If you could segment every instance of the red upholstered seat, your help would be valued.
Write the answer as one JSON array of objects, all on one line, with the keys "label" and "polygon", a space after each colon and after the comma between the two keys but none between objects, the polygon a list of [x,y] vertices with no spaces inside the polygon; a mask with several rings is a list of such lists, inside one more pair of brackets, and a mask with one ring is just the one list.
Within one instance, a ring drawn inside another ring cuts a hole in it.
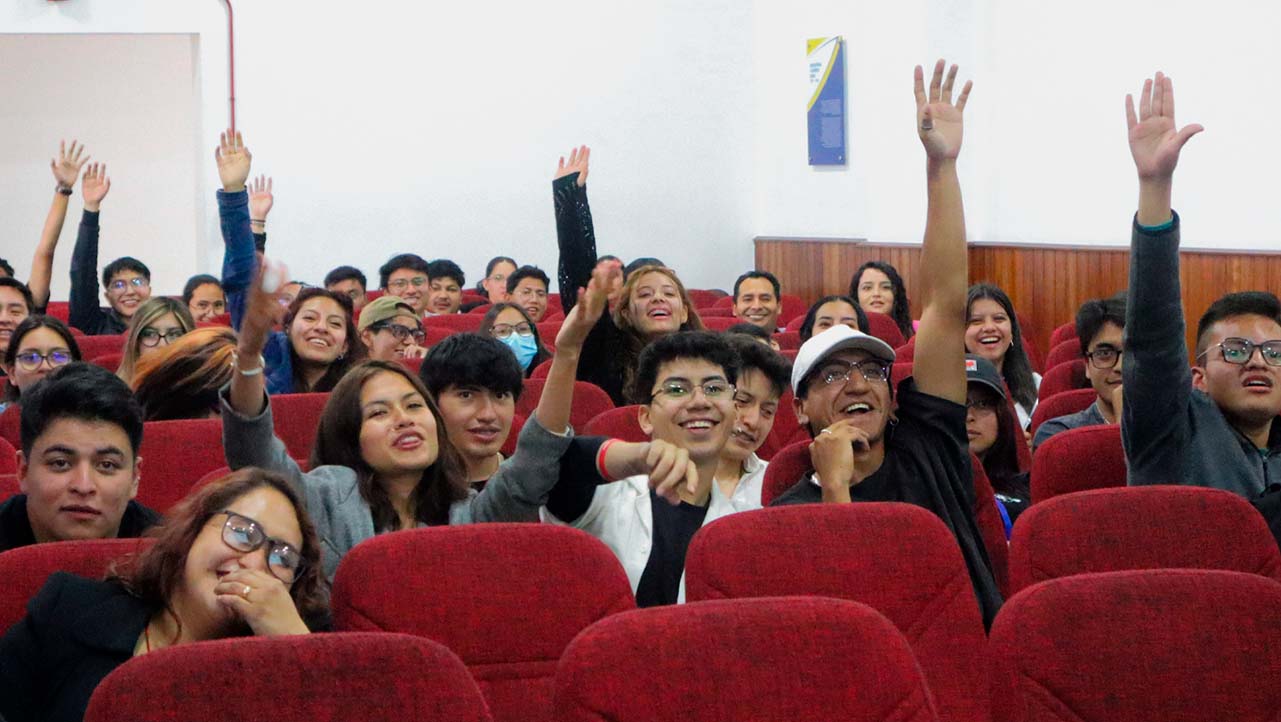
[{"label": "red upholstered seat", "polygon": [[322,412],[329,398],[329,393],[277,394],[269,398],[272,411],[273,426],[276,436],[283,441],[291,457],[297,460],[308,460],[314,445]]},{"label": "red upholstered seat", "polygon": [[1033,462],[1030,484],[1033,503],[1039,503],[1058,495],[1091,489],[1125,486],[1127,477],[1124,453],[1121,445],[1119,425],[1084,427],[1070,430],[1054,435],[1039,446]]},{"label": "red upholstered seat", "polygon": [[484,316],[494,304],[487,302],[474,307],[467,311],[468,313],[477,314]]},{"label": "red upholstered seat", "polygon": [[76,341],[84,360],[91,361],[96,357],[108,354],[123,353],[123,348],[126,336],[122,334],[116,335],[101,335],[78,337]]},{"label": "red upholstered seat", "polygon": [[1079,722],[1231,720],[1235,722],[1275,722],[1281,702],[1281,584],[1257,575],[1215,570],[1143,570],[1069,576],[1033,585],[1006,602],[996,619],[990,635],[991,695],[994,722]]},{"label": "red upholstered seat", "polygon": [[1051,349],[1064,342],[1070,340],[1078,338],[1074,322],[1069,322],[1056,327],[1052,332],[1050,339],[1050,345]]},{"label": "red upholstered seat", "polygon": [[608,615],[635,608],[627,576],[613,553],[593,536],[567,527],[538,524],[479,524],[421,529],[377,536],[355,547],[342,559],[333,585],[332,608],[336,627],[343,630],[404,632],[441,642],[459,655],[475,677],[497,722],[551,720],[551,697],[556,666],[565,648],[579,632]]},{"label": "red upholstered seat", "polygon": [[112,373],[116,373],[121,365],[123,358],[123,353],[119,352],[113,352],[109,353],[101,353],[93,357],[88,359],[88,362],[103,368]]},{"label": "red upholstered seat", "polygon": [[1049,369],[1043,378],[1038,390],[1038,399],[1042,401],[1063,392],[1090,387],[1090,382],[1086,375],[1085,360],[1078,358],[1065,361]]},{"label": "red upholstered seat", "polygon": [[7,440],[0,438],[0,475],[7,474],[16,474],[18,469],[17,456],[17,452],[14,446],[10,444]]},{"label": "red upholstered seat", "polygon": [[868,330],[869,334],[883,340],[893,349],[906,343],[901,330],[890,316],[876,312],[867,312],[866,316],[868,320]]},{"label": "red upholstered seat", "polygon": [[540,338],[544,344],[550,346],[554,345],[556,339],[563,324],[563,320],[555,321],[549,321],[545,320],[536,324]]},{"label": "red upholstered seat", "polygon": [[717,317],[734,317],[732,303],[724,306],[701,307],[697,309],[698,314],[700,318]]},{"label": "red upholstered seat", "polygon": [[794,331],[780,331],[773,334],[773,339],[779,346],[783,350],[799,350],[801,343],[799,333]]},{"label": "red upholstered seat", "polygon": [[444,326],[440,326],[424,325],[425,339],[424,343],[428,347],[434,346],[444,339],[458,331],[452,328]]},{"label": "red upholstered seat", "polygon": [[1090,387],[1063,391],[1048,397],[1039,402],[1032,416],[1031,431],[1034,435],[1042,424],[1046,421],[1085,410],[1098,399],[1097,392]]},{"label": "red upholstered seat", "polygon": [[843,599],[789,598],[728,600],[652,608],[616,615],[592,626],[570,644],[557,675],[555,705],[558,720],[565,722],[711,722],[767,720],[845,720],[919,722],[937,719],[910,646],[888,620],[870,607]]},{"label": "red upholstered seat", "polygon": [[739,323],[741,323],[740,319],[734,317],[714,316],[702,316],[700,313],[700,318],[705,328],[710,331],[722,332]]},{"label": "red upholstered seat", "polygon": [[421,367],[424,359],[420,357],[416,357],[414,358],[403,358],[399,359],[399,363],[407,369],[412,374],[416,376],[420,374]]},{"label": "red upholstered seat", "polygon": [[1206,488],[1178,486],[1149,486],[1145,487],[1098,489],[1059,496],[1031,506],[1018,520],[1011,545],[1011,580],[1014,592],[1044,580],[1077,574],[1138,569],[1181,568],[1219,569],[1258,574],[1281,582],[1281,553],[1262,516],[1247,501],[1229,492]]},{"label": "red upholstered seat", "polygon": [[164,513],[187,494],[195,483],[208,472],[228,465],[223,452],[221,419],[206,419],[145,422],[143,440],[139,453],[141,460],[140,482],[136,500],[158,512]]},{"label": "red upholstered seat", "polygon": [[51,301],[47,303],[46,314],[57,318],[65,324],[69,323],[69,301]]},{"label": "red upholstered seat", "polygon": [[697,289],[689,288],[687,293],[694,308],[697,309],[714,306],[718,301],[726,296],[724,291],[705,289]]},{"label": "red upholstered seat", "polygon": [[802,476],[813,470],[809,449],[810,439],[806,438],[790,444],[773,455],[766,469],[762,484],[762,505],[767,506],[801,480]]},{"label": "red upholstered seat", "polygon": [[686,560],[686,599],[698,600],[802,594],[841,598],[866,604],[887,617],[907,638],[923,671],[941,720],[965,722],[986,718],[986,667],[980,663],[985,647],[984,628],[968,571],[952,533],[933,513],[913,505],[893,503],[860,503],[841,505],[818,504],[772,508],[726,516],[701,529],[690,544]]},{"label": "red upholstered seat", "polygon": [[914,359],[914,352],[916,337],[915,335],[904,344],[895,348],[896,363],[912,362]]},{"label": "red upholstered seat", "polygon": [[11,497],[20,493],[20,485],[16,474],[0,474],[0,503]]},{"label": "red upholstered seat", "polygon": [[[583,429],[591,419],[614,408],[614,404],[606,392],[590,382],[576,381],[574,385],[570,417],[571,424],[575,430]],[[516,403],[516,411],[527,417],[533,414],[541,398],[546,378],[536,379],[525,379],[523,393]]]},{"label": "red upholstered seat", "polygon": [[508,436],[501,447],[500,452],[505,458],[514,454],[519,435],[527,419],[523,414],[514,413],[511,428]]},{"label": "red upholstered seat", "polygon": [[428,316],[423,319],[424,328],[443,328],[455,332],[478,332],[484,315],[455,313],[442,315]]},{"label": "red upholstered seat", "polygon": [[890,382],[894,390],[897,390],[902,381],[911,376],[913,372],[913,362],[909,361],[904,362],[900,361],[896,361],[891,368],[891,377]]},{"label": "red upholstered seat", "polygon": [[642,442],[649,441],[650,437],[644,433],[639,424],[637,413],[640,406],[634,405],[629,405],[612,409],[596,416],[587,423],[581,434],[585,436],[606,436],[632,442]]},{"label": "red upholstered seat", "polygon": [[21,449],[20,416],[21,416],[20,405],[14,404],[7,407],[3,413],[0,413],[0,437],[6,440],[16,449]]},{"label": "red upholstered seat", "polygon": [[1076,359],[1084,360],[1079,340],[1073,338],[1052,347],[1046,359],[1046,366],[1047,372],[1060,364]]},{"label": "red upholstered seat", "polygon": [[109,674],[95,691],[85,716],[86,722],[169,722],[173,720],[201,720],[205,722],[243,722],[249,718],[283,722],[315,722],[319,720],[355,720],[370,721],[449,720],[459,722],[487,722],[491,719],[476,685],[456,655],[440,644],[402,634],[329,633],[308,635],[240,638],[173,646],[132,659]]},{"label": "red upholstered seat", "polygon": [[546,379],[549,374],[553,359],[548,359],[539,363],[530,374],[530,379]]},{"label": "red upholstered seat", "polygon": [[45,543],[16,548],[0,553],[0,619],[0,637],[10,627],[25,616],[27,603],[43,587],[48,576],[59,570],[88,578],[102,579],[112,563],[119,559],[143,550],[153,542],[149,539],[102,539]]}]

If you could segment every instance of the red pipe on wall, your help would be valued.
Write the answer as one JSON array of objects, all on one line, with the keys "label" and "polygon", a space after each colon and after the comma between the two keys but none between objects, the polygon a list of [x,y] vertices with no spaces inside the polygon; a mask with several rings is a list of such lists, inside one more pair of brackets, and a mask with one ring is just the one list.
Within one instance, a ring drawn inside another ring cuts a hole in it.
[{"label": "red pipe on wall", "polygon": [[229,72],[229,98],[230,120],[230,129],[234,132],[236,128],[235,70],[234,39],[234,15],[231,0],[224,0],[227,7],[228,23]]}]

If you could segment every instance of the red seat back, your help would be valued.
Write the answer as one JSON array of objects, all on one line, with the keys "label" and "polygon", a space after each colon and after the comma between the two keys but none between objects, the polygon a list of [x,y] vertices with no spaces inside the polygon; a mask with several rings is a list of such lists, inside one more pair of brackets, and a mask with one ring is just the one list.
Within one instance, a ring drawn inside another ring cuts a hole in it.
[{"label": "red seat back", "polygon": [[790,444],[773,455],[766,469],[762,485],[762,506],[767,506],[801,480],[802,476],[813,470],[809,449],[810,439],[806,438]]},{"label": "red seat back", "polygon": [[1121,444],[1119,424],[1072,429],[1052,436],[1039,446],[1033,462],[1031,477],[1032,502],[1038,503],[1059,495],[1091,489],[1126,486],[1126,460]]},{"label": "red seat back", "polygon": [[530,375],[530,379],[546,379],[549,374],[553,359],[548,359],[539,363],[533,370]]},{"label": "red seat back", "polygon": [[467,312],[469,313],[483,315],[487,313],[492,308],[493,304],[486,302],[472,308]]},{"label": "red seat back", "polygon": [[7,407],[3,413],[0,413],[0,437],[9,442],[16,449],[21,449],[21,437],[20,424],[21,412],[19,404],[14,404]]},{"label": "red seat back", "polygon": [[500,449],[500,453],[506,458],[514,454],[520,432],[527,420],[527,417],[519,413],[515,413],[512,422],[507,439],[505,440]]},{"label": "red seat back", "polygon": [[876,312],[867,312],[866,316],[868,320],[868,333],[886,342],[891,348],[895,348],[906,343],[901,330],[890,316]]},{"label": "red seat back", "polygon": [[424,326],[425,338],[424,343],[428,348],[435,345],[449,336],[457,332],[455,329],[444,326]]},{"label": "red seat back", "polygon": [[296,460],[309,460],[314,445],[321,416],[329,397],[328,393],[278,394],[269,398],[272,412],[273,425],[276,436],[284,442],[290,456]]},{"label": "red seat back", "polygon": [[16,474],[0,474],[0,503],[11,497],[21,493],[20,485]]},{"label": "red seat back", "polygon": [[914,354],[915,342],[917,337],[913,336],[910,340],[909,338],[906,343],[901,346],[895,348],[895,363],[913,362],[914,358]]},{"label": "red seat back", "polygon": [[1047,372],[1060,364],[1076,359],[1084,359],[1078,339],[1073,338],[1052,347],[1046,358],[1046,366]]},{"label": "red seat back", "polygon": [[980,460],[975,455],[971,454],[972,479],[975,491],[975,520],[990,561],[994,579],[1002,596],[1007,596],[1009,589],[1009,550],[1004,521],[997,506],[994,489]]},{"label": "red seat back", "polygon": [[69,323],[69,301],[50,301],[47,304],[45,313],[58,319],[65,324]]},{"label": "red seat back", "polygon": [[730,515],[705,526],[694,537],[686,556],[686,590],[688,601],[801,594],[837,598],[864,603],[886,616],[909,641],[931,690],[941,720],[966,722],[986,717],[985,666],[979,663],[985,648],[984,628],[968,570],[952,533],[933,513],[913,505],[894,503],[791,505]]},{"label": "red seat back", "polygon": [[6,440],[0,437],[0,475],[12,474],[16,474],[18,470],[17,449]]},{"label": "red seat back", "polygon": [[718,300],[718,305],[711,307],[702,307],[697,309],[698,314],[701,318],[705,319],[709,317],[734,317],[732,305],[720,306]]},{"label": "red seat back", "polygon": [[[132,659],[109,674],[94,692],[84,718],[86,722],[168,722],[176,719],[215,722],[237,722],[251,716],[276,722],[314,722],[318,720],[451,720],[459,722],[487,722],[491,720],[477,686],[455,654],[443,646],[424,639],[392,634],[329,633],[325,634],[239,638],[169,647]],[[251,699],[252,716],[244,712]]]},{"label": "red seat back", "polygon": [[37,594],[52,573],[62,571],[88,578],[101,579],[116,560],[143,550],[153,542],[149,539],[99,539],[90,540],[42,543],[20,547],[0,553],[0,577],[5,581],[0,586],[0,636],[25,616],[28,601]]},{"label": "red seat back", "polygon": [[553,346],[563,324],[563,319],[556,321],[549,321],[545,320],[536,324],[540,338],[545,345]]},{"label": "red seat back", "polygon": [[556,677],[556,717],[565,722],[722,722],[728,720],[848,720],[922,722],[938,719],[929,701],[929,693],[907,642],[885,617],[864,605],[837,599],[804,598],[726,600],[646,609],[613,616],[592,626],[571,643]]},{"label": "red seat back", "polygon": [[123,358],[123,353],[116,352],[110,353],[100,353],[87,361],[102,368],[112,373],[116,373],[121,365]]},{"label": "red seat back", "polygon": [[1044,400],[1063,392],[1090,387],[1090,382],[1086,375],[1085,360],[1077,358],[1065,361],[1049,369],[1042,379],[1038,392],[1038,400]]},{"label": "red seat back", "polygon": [[607,615],[635,608],[627,576],[613,553],[602,542],[581,531],[554,525],[526,524],[479,524],[421,529],[376,536],[352,549],[341,561],[333,584],[332,605],[335,625],[339,630],[400,632],[433,639],[457,653],[475,676],[496,721],[550,721],[553,680],[558,660],[576,634]]},{"label": "red seat back", "polygon": [[1142,569],[1179,568],[1219,569],[1258,574],[1281,582],[1281,553],[1262,516],[1247,501],[1230,492],[1199,487],[1149,486],[1099,489],[1058,496],[1032,506],[1018,519],[1011,546],[1011,581],[1015,592],[1038,582],[1075,574]]},{"label": "red seat back", "polygon": [[[575,381],[570,416],[570,424],[575,430],[584,429],[591,419],[614,408],[614,404],[606,392],[592,383],[584,381]],[[516,411],[526,417],[533,414],[541,398],[545,384],[546,378],[537,379],[531,378],[524,381],[524,389],[516,404]]]},{"label": "red seat back", "polygon": [[639,424],[637,413],[639,405],[629,405],[612,409],[596,416],[588,422],[583,430],[582,435],[589,436],[606,436],[632,442],[642,442],[649,441],[650,437],[644,433]]},{"label": "red seat back", "polygon": [[1098,397],[1093,387],[1062,391],[1046,398],[1039,402],[1032,415],[1031,430],[1034,435],[1044,422],[1058,417],[1083,411],[1096,401]]},{"label": "red seat back", "polygon": [[778,409],[774,418],[773,425],[765,440],[756,452],[759,457],[765,460],[770,460],[780,451],[792,442],[801,438],[808,438],[808,431],[800,426],[794,408],[792,391],[788,390],[783,393],[778,402]]},{"label": "red seat back", "polygon": [[729,329],[729,328],[743,322],[736,317],[712,316],[702,316],[700,313],[700,318],[705,328],[710,331],[723,332]]},{"label": "red seat back", "polygon": [[803,319],[808,310],[809,306],[801,297],[784,293],[780,295],[781,306],[778,321],[780,325],[787,326],[794,319],[799,318]]},{"label": "red seat back", "polygon": [[1069,322],[1056,327],[1052,332],[1049,343],[1052,349],[1063,342],[1077,338],[1076,328],[1074,322]]},{"label": "red seat back", "polygon": [[99,356],[107,354],[123,353],[123,348],[126,338],[124,334],[100,335],[77,337],[77,344],[81,352],[82,359],[90,361]]},{"label": "red seat back", "polygon": [[713,306],[718,301],[726,296],[725,291],[702,289],[695,289],[689,288],[687,292],[691,302],[695,309],[699,309]]},{"label": "red seat back", "polygon": [[222,446],[222,429],[221,418],[145,422],[142,445],[140,449],[141,469],[137,501],[163,514],[185,496],[199,479],[209,472],[227,465]]},{"label": "red seat back", "polygon": [[424,317],[423,322],[425,328],[440,328],[447,329],[453,332],[474,332],[478,331],[483,320],[483,315],[456,313]]},{"label": "red seat back", "polygon": [[1281,584],[1256,575],[1214,570],[1143,570],[1070,576],[1034,585],[1006,602],[991,629],[989,659],[994,666],[990,687],[994,722],[1033,722],[1149,720],[1188,722],[1210,719],[1238,722],[1274,722],[1281,704],[1281,620]]},{"label": "red seat back", "polygon": [[801,343],[799,333],[794,331],[780,331],[773,334],[773,339],[779,346],[783,350],[799,350]]}]

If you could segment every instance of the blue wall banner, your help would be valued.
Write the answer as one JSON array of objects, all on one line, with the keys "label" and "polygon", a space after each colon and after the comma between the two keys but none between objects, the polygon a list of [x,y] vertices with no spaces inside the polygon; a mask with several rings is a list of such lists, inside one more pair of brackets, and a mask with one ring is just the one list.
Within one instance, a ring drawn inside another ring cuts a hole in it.
[{"label": "blue wall banner", "polygon": [[807,111],[808,121],[808,152],[810,165],[842,165],[846,164],[845,99],[845,54],[843,37],[837,36],[828,38],[815,38],[807,41],[807,59],[810,92]]}]

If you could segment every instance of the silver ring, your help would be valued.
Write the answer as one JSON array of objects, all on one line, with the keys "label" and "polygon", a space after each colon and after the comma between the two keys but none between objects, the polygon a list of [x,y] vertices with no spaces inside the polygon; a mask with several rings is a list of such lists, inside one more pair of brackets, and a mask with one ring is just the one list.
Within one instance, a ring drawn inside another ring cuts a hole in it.
[{"label": "silver ring", "polygon": [[829,428],[825,428],[820,431],[820,434],[831,434],[833,433]]},{"label": "silver ring", "polygon": [[922,131],[927,131],[932,130],[933,126],[932,121],[927,119],[922,122],[920,127]]},{"label": "silver ring", "polygon": [[244,589],[241,596],[247,601],[250,593],[252,589],[249,585],[245,584]]}]

